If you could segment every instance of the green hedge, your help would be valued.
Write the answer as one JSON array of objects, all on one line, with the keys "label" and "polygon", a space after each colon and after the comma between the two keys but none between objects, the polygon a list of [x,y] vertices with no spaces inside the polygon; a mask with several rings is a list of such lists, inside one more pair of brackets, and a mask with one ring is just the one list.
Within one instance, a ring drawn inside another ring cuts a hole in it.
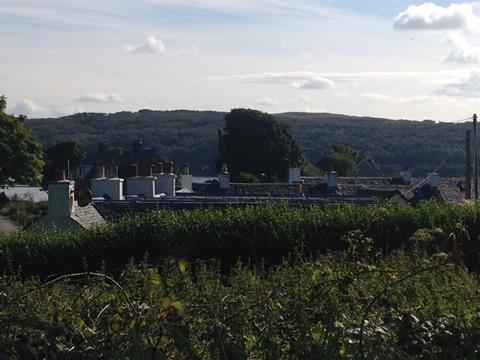
[{"label": "green hedge", "polygon": [[229,269],[239,259],[256,263],[277,264],[283,258],[300,248],[308,254],[343,249],[341,237],[358,228],[364,235],[372,238],[375,245],[387,252],[404,245],[417,229],[441,228],[446,239],[458,223],[465,225],[474,239],[479,228],[475,221],[478,210],[474,205],[442,205],[428,201],[414,208],[389,205],[375,205],[363,207],[345,206],[325,208],[293,209],[283,206],[267,206],[216,210],[212,209],[183,212],[158,211],[150,213],[132,215],[117,223],[85,231],[32,230],[18,233],[8,237],[0,237],[0,270],[20,268],[25,275],[33,274],[42,276],[83,270],[86,263],[89,269],[97,269],[104,263],[110,269],[122,266],[132,257],[139,261],[147,253],[152,263],[170,255],[192,261],[199,259],[219,259],[224,269]]}]

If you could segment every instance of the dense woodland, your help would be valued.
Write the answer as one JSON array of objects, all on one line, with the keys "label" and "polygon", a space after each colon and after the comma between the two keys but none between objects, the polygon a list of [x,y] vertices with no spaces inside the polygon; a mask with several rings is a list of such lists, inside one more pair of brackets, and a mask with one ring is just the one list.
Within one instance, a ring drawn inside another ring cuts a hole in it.
[{"label": "dense woodland", "polygon": [[[315,164],[324,156],[333,145],[349,145],[362,155],[369,154],[379,163],[383,172],[387,174],[394,174],[405,166],[412,168],[415,175],[420,176],[432,170],[449,154],[448,160],[441,168],[441,175],[462,176],[464,171],[464,136],[469,124],[436,123],[429,121],[392,120],[367,117],[359,117],[322,113],[284,113],[275,115],[275,119],[289,126],[293,132],[296,141],[303,149],[308,160]],[[227,113],[206,111],[161,111],[141,110],[137,112],[121,112],[112,114],[92,113],[84,113],[60,118],[30,119],[26,123],[40,142],[46,147],[53,145],[61,141],[72,140],[76,141],[86,148],[89,153],[95,151],[99,141],[106,140],[108,147],[130,149],[133,139],[141,137],[146,145],[155,149],[164,156],[181,165],[186,162],[190,164],[193,172],[197,174],[215,174],[215,159],[218,155],[218,129],[223,128],[225,124],[224,117]]]}]

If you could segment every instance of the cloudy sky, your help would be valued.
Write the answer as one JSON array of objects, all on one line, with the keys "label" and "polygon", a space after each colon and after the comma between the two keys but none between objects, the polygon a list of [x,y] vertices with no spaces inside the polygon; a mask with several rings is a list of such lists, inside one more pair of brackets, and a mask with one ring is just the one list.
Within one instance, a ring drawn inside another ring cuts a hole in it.
[{"label": "cloudy sky", "polygon": [[458,120],[480,110],[480,2],[453,3],[449,1],[421,2],[402,0],[97,0],[68,1],[64,0],[0,0],[0,94],[7,95],[10,113],[26,113],[29,117],[58,116],[83,111],[111,112],[146,108],[168,109],[228,110],[234,107],[249,107],[271,112],[296,111],[325,112],[413,119]]}]

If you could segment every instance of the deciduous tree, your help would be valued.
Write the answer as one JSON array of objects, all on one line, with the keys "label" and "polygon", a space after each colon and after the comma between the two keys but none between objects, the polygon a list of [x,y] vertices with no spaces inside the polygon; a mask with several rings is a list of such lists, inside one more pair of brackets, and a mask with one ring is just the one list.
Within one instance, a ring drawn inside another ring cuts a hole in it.
[{"label": "deciduous tree", "polygon": [[0,187],[18,184],[39,184],[41,171],[44,164],[42,157],[42,150],[41,146],[36,140],[29,129],[24,126],[25,116],[16,117],[5,113],[7,104],[5,96],[0,96]]},{"label": "deciduous tree", "polygon": [[290,129],[285,125],[275,121],[272,115],[255,110],[245,109],[234,109],[224,117],[226,122],[223,132],[219,136],[219,148],[220,156],[218,160],[218,165],[224,162],[228,164],[229,170],[234,180],[241,173],[251,174],[258,178],[262,174],[266,174],[266,180],[286,179],[288,172],[288,168],[292,166],[301,166],[305,161],[302,151],[293,139]]}]

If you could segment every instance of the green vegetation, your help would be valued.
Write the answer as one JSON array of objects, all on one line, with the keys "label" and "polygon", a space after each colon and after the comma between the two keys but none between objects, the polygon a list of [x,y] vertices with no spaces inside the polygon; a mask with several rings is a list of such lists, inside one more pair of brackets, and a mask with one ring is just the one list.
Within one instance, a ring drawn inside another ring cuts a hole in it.
[{"label": "green vegetation", "polygon": [[56,170],[67,170],[68,168],[73,169],[79,166],[85,159],[87,155],[83,147],[74,142],[64,141],[49,147],[45,152],[48,159],[49,160],[43,171],[42,186],[44,189],[48,189],[48,183],[55,179]]},{"label": "green vegetation", "polygon": [[263,173],[266,181],[286,180],[289,167],[302,165],[305,161],[302,152],[293,139],[288,127],[275,121],[272,115],[254,110],[240,109],[234,109],[225,116],[225,125],[223,133],[219,134],[219,156],[217,169],[221,169],[221,163],[227,163],[233,180],[237,179],[241,173],[250,174],[258,179]]},{"label": "green vegetation", "polygon": [[46,201],[38,202],[34,202],[32,196],[17,196],[16,194],[10,198],[7,202],[0,204],[0,215],[4,216],[15,222],[17,224],[22,227],[26,227],[31,225],[38,219],[47,214],[48,202]]},{"label": "green vegetation", "polygon": [[[437,165],[451,152],[447,162],[442,166],[441,174],[447,176],[461,176],[464,172],[464,143],[465,131],[471,124],[455,124],[383,119],[367,117],[358,117],[323,113],[319,114],[307,113],[286,113],[273,115],[275,120],[288,126],[292,130],[293,138],[303,151],[307,160],[315,164],[335,145],[347,145],[358,151],[361,158],[368,152],[381,166],[381,170],[387,174],[393,174],[408,165],[416,176],[423,176]],[[27,120],[26,124],[41,143],[47,147],[62,141],[75,141],[84,146],[89,153],[96,151],[99,140],[106,140],[108,147],[130,149],[133,139],[141,137],[146,145],[154,147],[159,153],[178,164],[189,163],[193,174],[205,173],[210,174],[215,172],[214,159],[218,157],[218,129],[225,127],[224,113],[218,112],[180,110],[176,111],[158,111],[142,110],[138,112],[121,112],[113,114],[85,113],[54,119],[37,119]]]},{"label": "green vegetation", "polygon": [[[346,245],[345,237],[352,231],[361,231],[362,235],[372,239],[374,246],[388,253],[394,249],[404,247],[411,243],[410,239],[418,229],[433,229],[438,232],[434,240],[434,245],[446,248],[451,232],[462,238],[463,249],[468,249],[474,244],[468,239],[475,239],[478,232],[475,219],[479,210],[472,205],[442,205],[429,201],[414,208],[389,205],[379,205],[363,207],[347,206],[301,209],[292,209],[287,206],[272,206],[200,210],[184,212],[161,211],[130,216],[117,223],[86,231],[33,230],[0,238],[0,269],[20,267],[25,275],[37,275],[42,277],[57,273],[77,272],[85,268],[86,263],[91,270],[97,269],[104,263],[108,270],[124,265],[130,257],[140,261],[146,252],[154,263],[168,256],[194,261],[200,259],[216,259],[220,261],[223,269],[228,272],[239,259],[258,265],[262,263],[269,265],[278,264],[285,257],[300,247],[305,254],[324,253],[329,250],[344,250]],[[478,263],[473,257],[466,262],[472,269]],[[461,225],[470,236],[464,236],[457,227]]]},{"label": "green vegetation", "polygon": [[479,245],[477,241],[479,204],[445,205],[427,201],[414,208],[380,204],[365,207],[345,206],[324,208],[294,209],[282,205],[183,212],[160,211],[128,217],[117,223],[86,231],[31,230],[0,238],[0,358],[54,358],[207,359],[285,358],[302,359],[367,359],[446,358],[476,358],[480,349],[479,280],[466,269],[477,270]]},{"label": "green vegetation", "polygon": [[337,172],[339,176],[354,176],[356,172],[356,165],[358,161],[358,154],[355,150],[350,147],[343,145],[334,145],[330,150],[327,156],[321,159],[318,163],[319,168],[323,171],[331,171],[333,170]]},{"label": "green vegetation", "polygon": [[[172,257],[158,267],[131,265],[116,274],[115,279],[100,273],[86,273],[50,279],[45,284],[35,280],[23,281],[14,275],[0,277],[0,357],[15,356],[23,359],[46,358],[88,359],[109,358],[156,359],[362,359],[392,359],[475,359],[479,351],[480,321],[479,282],[461,266],[445,260],[445,256],[437,255],[430,257],[417,253],[394,252],[391,256],[381,257],[368,247],[359,253],[355,245],[359,238],[353,238],[347,252],[311,258],[294,257],[270,268],[236,265],[228,276],[223,276],[215,263],[175,261]],[[379,298],[366,313],[367,306],[375,296]],[[400,278],[416,273],[416,275],[399,282]],[[418,272],[426,267],[431,271]]]},{"label": "green vegetation", "polygon": [[23,184],[38,184],[40,180],[40,172],[43,166],[41,146],[35,139],[29,129],[24,126],[26,116],[14,117],[5,113],[6,105],[6,100],[5,96],[0,96],[0,188],[6,185]]}]

